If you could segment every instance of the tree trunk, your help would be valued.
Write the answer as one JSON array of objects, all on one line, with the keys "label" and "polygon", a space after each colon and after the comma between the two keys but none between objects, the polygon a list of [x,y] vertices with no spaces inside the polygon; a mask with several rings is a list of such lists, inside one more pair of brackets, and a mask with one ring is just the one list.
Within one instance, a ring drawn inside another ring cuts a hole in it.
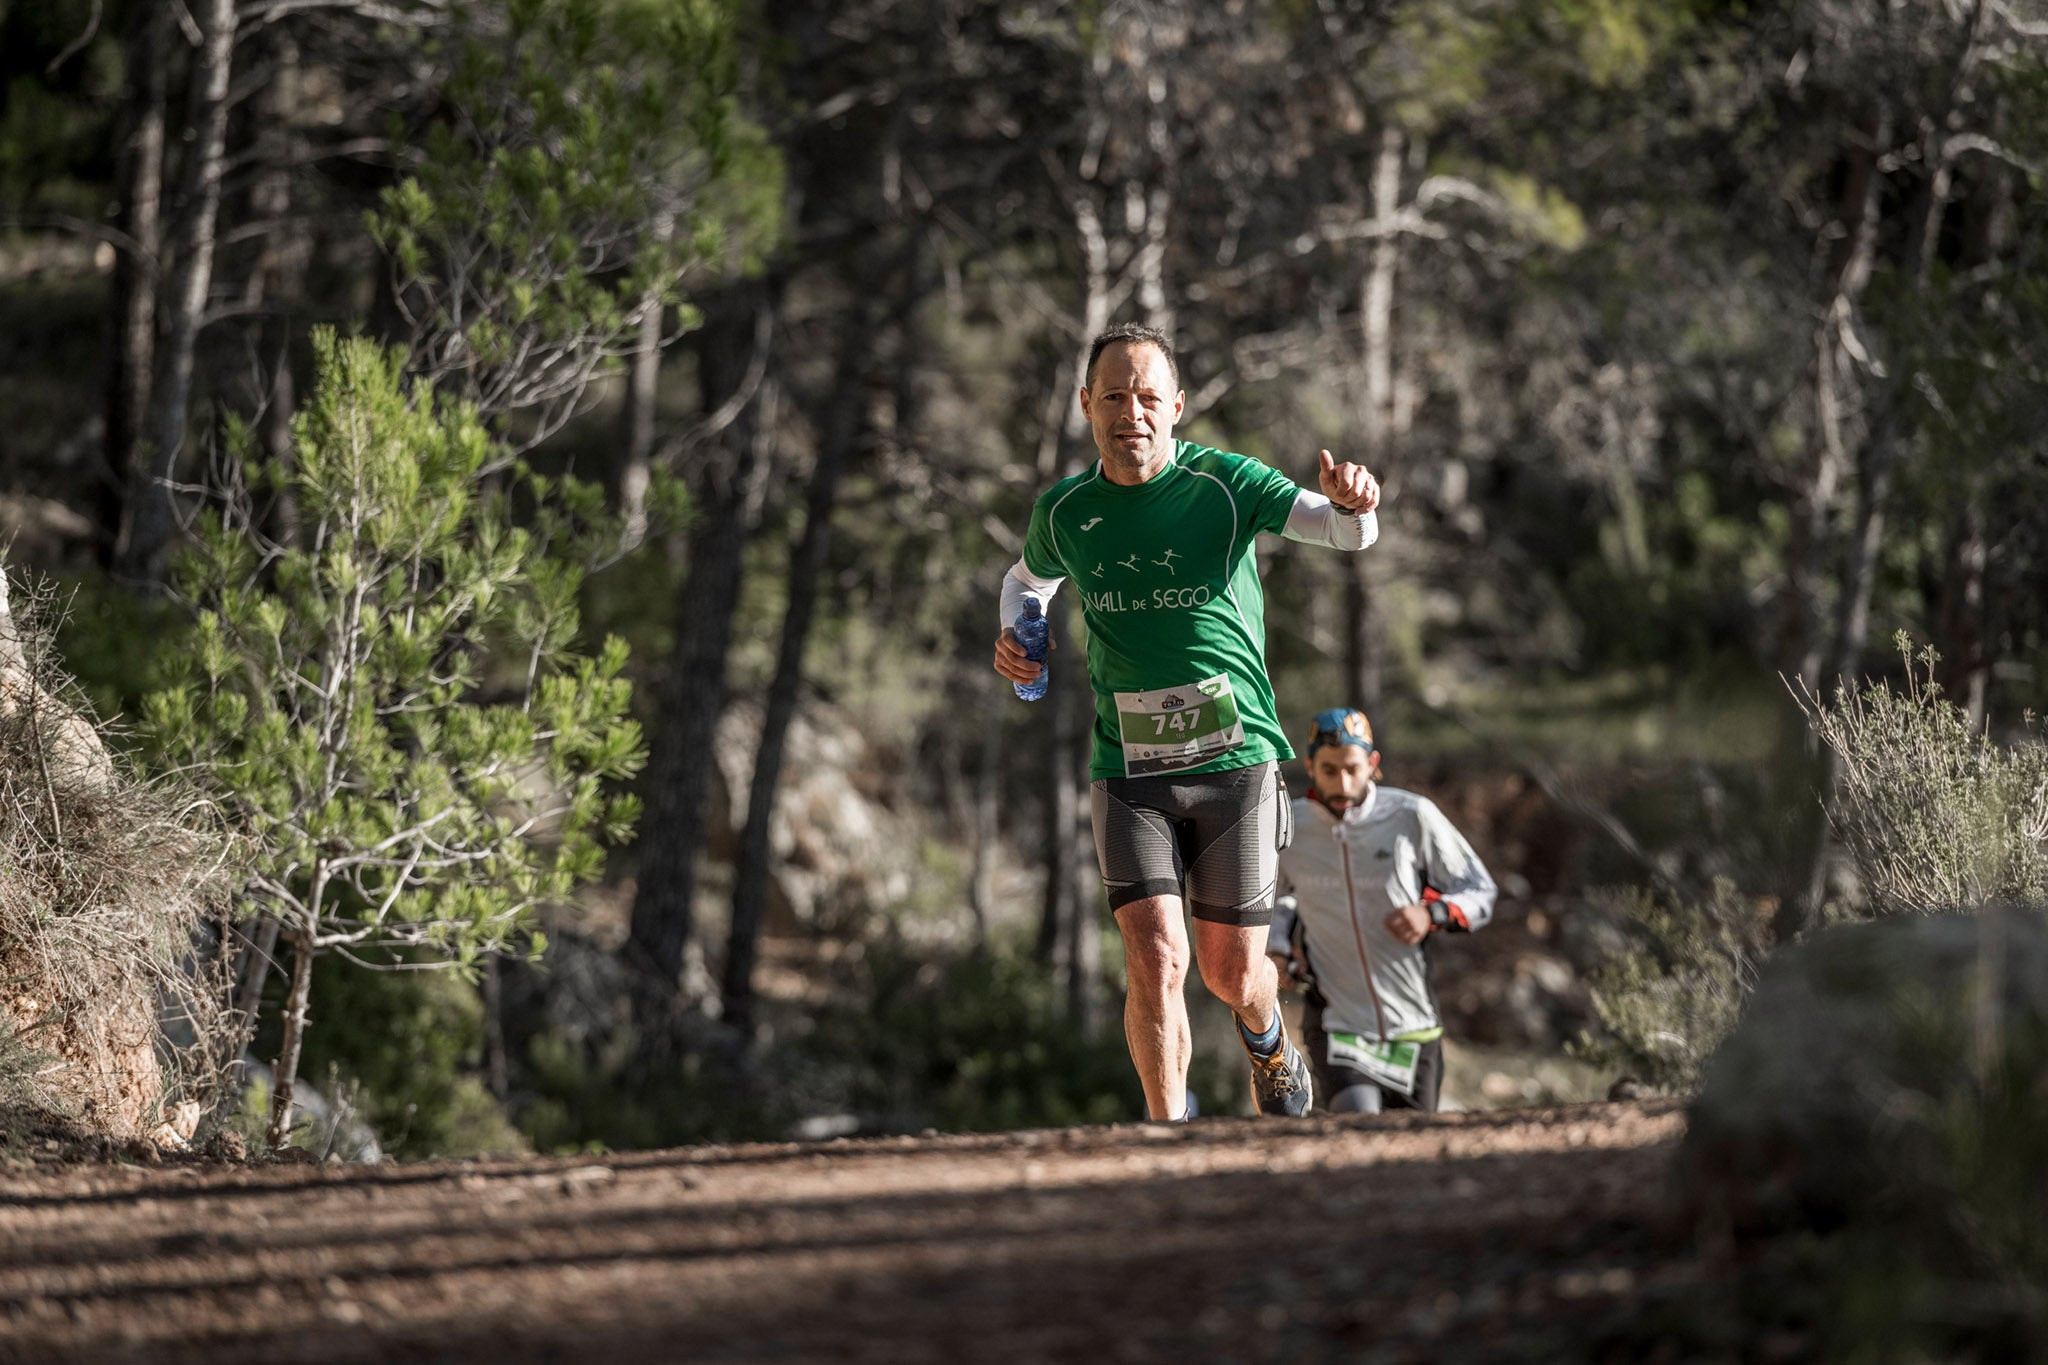
[{"label": "tree trunk", "polygon": [[1824,607],[1823,597],[1832,524],[1845,457],[1839,397],[1839,355],[1833,321],[1816,328],[1814,340],[1814,402],[1812,452],[1807,480],[1798,492],[1791,523],[1787,557],[1787,625],[1781,661],[1806,684],[1819,686],[1822,659]]},{"label": "tree trunk", "polygon": [[480,992],[484,1015],[483,1055],[486,1085],[493,1098],[503,1104],[509,1094],[509,1059],[504,1021],[502,959],[496,952],[484,956],[481,974]]},{"label": "tree trunk", "polygon": [[229,79],[237,26],[235,0],[207,0],[195,7],[203,39],[194,56],[185,160],[181,178],[182,204],[162,335],[164,343],[153,382],[151,428],[157,446],[146,463],[136,466],[141,477],[131,485],[131,535],[121,560],[125,575],[151,584],[162,580],[173,525],[171,484],[184,444],[197,340],[211,283],[228,114]]},{"label": "tree trunk", "polygon": [[[1380,230],[1374,239],[1361,292],[1363,391],[1360,436],[1364,463],[1384,479],[1393,445],[1394,310],[1400,241],[1392,226],[1400,207],[1401,176],[1405,137],[1400,128],[1388,123],[1382,132],[1372,183],[1373,217]],[[1359,554],[1345,559],[1346,647],[1346,703],[1379,715],[1384,679],[1370,556]]]},{"label": "tree trunk", "polygon": [[[301,56],[287,26],[275,25],[263,38],[271,73],[255,100],[256,138],[264,169],[250,191],[250,208],[255,221],[269,225],[251,280],[252,302],[262,306],[262,364],[268,367],[261,380],[259,433],[265,457],[280,470],[290,470],[295,459],[292,430],[296,399],[291,353],[294,325],[290,307],[302,294],[310,250],[308,236],[291,224],[293,147],[290,131],[299,113]],[[269,534],[281,544],[296,544],[298,508],[288,483],[281,482],[267,518]]]},{"label": "tree trunk", "polygon": [[[1072,898],[1074,855],[1072,832],[1078,815],[1078,787],[1086,779],[1085,755],[1093,745],[1089,727],[1081,722],[1079,700],[1093,697],[1085,678],[1077,685],[1063,678],[1054,680],[1041,704],[1050,709],[1050,724],[1043,857],[1044,880],[1039,925],[1034,947],[1035,959],[1050,967],[1060,962],[1063,948],[1070,948],[1062,929],[1070,922],[1068,904]],[[1052,619],[1054,638],[1072,639],[1071,593],[1062,593],[1047,604],[1047,615]]]},{"label": "tree trunk", "polygon": [[1002,748],[1001,693],[988,688],[980,728],[980,754],[973,781],[972,849],[968,899],[977,948],[987,946],[994,895],[994,872],[1000,836],[999,774]]},{"label": "tree trunk", "polygon": [[[742,558],[765,473],[768,440],[757,394],[723,435],[722,450],[706,478],[690,545],[687,574],[677,596],[674,645],[659,690],[648,772],[647,818],[642,826],[640,879],[632,910],[629,949],[635,971],[636,1011],[644,1054],[658,1058],[673,1042],[673,1026],[684,1008],[682,965],[694,928],[695,863],[705,839],[714,766],[712,742],[727,700],[727,663],[743,571]],[[708,301],[698,343],[704,407],[713,411],[739,393],[750,371],[752,353],[770,345],[780,286],[747,281]]]},{"label": "tree trunk", "polygon": [[[1071,917],[1068,936],[1067,989],[1070,1018],[1083,1037],[1093,1037],[1100,1028],[1103,1010],[1100,956],[1101,926],[1101,894],[1098,871],[1088,852],[1092,847],[1092,813],[1085,802],[1075,800],[1075,819],[1067,834],[1073,853],[1068,901]],[[1073,788],[1078,792],[1078,779]]]},{"label": "tree trunk", "polygon": [[[1885,526],[1885,512],[1895,455],[1890,419],[1886,416],[1872,433],[1865,455],[1859,497],[1857,529],[1844,570],[1839,625],[1832,667],[1820,677],[1820,686],[1848,685],[1858,673],[1867,638],[1870,605]],[[1797,924],[1802,928],[1816,923],[1825,901],[1834,848],[1830,829],[1824,822],[1817,835]],[[1820,788],[1822,805],[1831,805],[1840,780],[1840,757],[1831,747],[1822,746]]]},{"label": "tree trunk", "polygon": [[[7,576],[4,558],[0,558],[0,681],[12,681],[4,678],[5,674],[12,673],[23,677],[25,686],[34,682],[28,675],[29,665],[11,609]],[[0,556],[4,556],[6,545],[0,542]]]},{"label": "tree trunk", "polygon": [[1951,536],[1936,624],[1938,647],[1942,656],[1938,676],[1945,697],[1964,710],[1972,729],[1982,729],[1985,720],[1990,658],[1985,641],[1984,620],[1989,550],[1984,510],[1978,497],[1971,491],[1959,512]]},{"label": "tree trunk", "polygon": [[1394,356],[1393,319],[1400,241],[1392,226],[1400,207],[1401,172],[1405,138],[1400,128],[1390,124],[1383,129],[1373,175],[1373,216],[1380,229],[1373,241],[1361,298],[1361,314],[1364,405],[1361,438],[1367,460],[1384,462],[1391,448]]},{"label": "tree trunk", "polygon": [[126,58],[131,94],[125,108],[116,180],[121,198],[115,224],[130,239],[117,253],[110,291],[111,344],[105,394],[104,473],[96,498],[99,525],[98,554],[103,567],[112,567],[121,542],[129,485],[140,465],[140,444],[150,408],[150,380],[154,359],[167,86],[165,40],[171,11],[168,5],[151,4],[138,11]]},{"label": "tree trunk", "polygon": [[[1816,334],[1813,474],[1800,496],[1788,553],[1788,588],[1795,633],[1791,642],[1801,681],[1823,692],[1860,654],[1867,629],[1869,599],[1883,528],[1892,457],[1887,416],[1866,430],[1856,539],[1844,559],[1836,609],[1837,629],[1830,658],[1822,593],[1841,478],[1851,467],[1843,395],[1856,382],[1857,312],[1875,265],[1883,183],[1877,163],[1889,148],[1893,127],[1890,106],[1882,103],[1872,116],[1867,145],[1850,147],[1841,204],[1844,233],[1834,252],[1825,319]],[[1835,853],[1831,829],[1824,820],[1818,828],[1803,887],[1786,899],[1776,920],[1776,935],[1782,942],[1820,921]],[[1819,795],[1824,806],[1832,803],[1839,778],[1838,757],[1822,746]]]},{"label": "tree trunk", "polygon": [[274,1066],[271,1116],[265,1142],[274,1150],[282,1148],[289,1139],[296,1077],[308,1014],[311,974],[315,952],[313,922],[313,912],[309,910],[304,924],[293,931],[294,959],[293,972],[283,1020],[283,1037],[279,1055]]},{"label": "tree trunk", "polygon": [[1137,298],[1146,323],[1173,337],[1175,320],[1164,275],[1170,228],[1174,150],[1169,124],[1168,83],[1165,75],[1156,71],[1146,78],[1147,115],[1147,143],[1158,163],[1143,201],[1145,210],[1140,244],[1135,257],[1138,268]]},{"label": "tree trunk", "polygon": [[804,526],[790,559],[788,601],[774,673],[766,699],[762,733],[751,778],[746,819],[736,868],[728,946],[722,985],[723,1017],[744,1035],[750,1035],[754,1019],[754,971],[769,874],[773,812],[789,730],[799,699],[804,657],[830,541],[831,525],[841,475],[865,437],[867,425],[862,419],[862,399],[875,330],[872,320],[862,320],[843,339],[830,407],[819,427],[822,439],[807,493]]},{"label": "tree trunk", "polygon": [[[292,367],[293,320],[282,309],[281,300],[277,310],[264,319],[263,339],[269,365],[269,386],[264,402],[261,436],[265,456],[282,474],[292,471],[297,460],[291,423],[296,410],[296,390]],[[290,481],[279,479],[267,519],[267,531],[281,546],[298,544],[299,506]]]},{"label": "tree trunk", "polygon": [[1343,562],[1345,618],[1344,628],[1346,694],[1340,704],[1358,707],[1377,719],[1382,714],[1379,704],[1383,678],[1374,634],[1375,606],[1369,557],[1364,554],[1347,555]]},{"label": "tree trunk", "polygon": [[[646,499],[651,481],[663,332],[664,312],[649,299],[641,323],[636,348],[629,362],[622,418],[624,457],[620,475],[620,503],[624,524],[622,549],[631,550],[641,544],[647,533]],[[673,238],[675,219],[673,212],[663,212],[654,221],[653,234],[657,243],[666,243]]]},{"label": "tree trunk", "polygon": [[[1989,618],[1991,558],[1987,510],[1996,503],[1983,483],[1973,478],[1966,486],[1951,536],[1935,629],[1937,644],[1943,657],[1938,676],[1944,695],[1963,708],[1973,729],[1981,730],[1986,723],[1994,626]],[[2003,219],[2012,211],[2013,175],[2001,165],[1978,177],[1958,208],[1958,273],[1977,270],[1993,260]],[[1941,235],[1938,213],[1923,214],[1923,233],[1930,242]],[[1921,279],[1931,274],[1931,255],[1921,254]]]},{"label": "tree trunk", "polygon": [[[1034,956],[1048,967],[1059,962],[1064,945],[1070,960],[1073,946],[1064,930],[1069,923],[1076,863],[1074,829],[1087,812],[1078,803],[1078,790],[1086,780],[1086,754],[1092,742],[1092,690],[1085,681],[1086,662],[1078,653],[1070,667],[1082,670],[1081,685],[1053,683],[1043,701],[1050,724],[1043,859],[1044,890]],[[1077,191],[1069,202],[1084,268],[1081,339],[1072,364],[1073,384],[1064,403],[1048,408],[1059,417],[1042,440],[1039,462],[1041,476],[1053,481],[1079,471],[1094,455],[1076,391],[1087,385],[1087,351],[1094,337],[1108,326],[1110,305],[1108,242],[1092,199]],[[1073,592],[1055,597],[1047,606],[1054,639],[1072,639],[1070,604]],[[1048,472],[1048,455],[1058,461]]]},{"label": "tree trunk", "polygon": [[1861,661],[1867,642],[1870,607],[1886,525],[1886,509],[1896,458],[1896,440],[1889,412],[1876,422],[1866,447],[1859,488],[1857,529],[1845,571],[1840,621],[1833,667],[1827,677],[1848,682],[1861,670]]},{"label": "tree trunk", "polygon": [[1853,383],[1855,358],[1849,352],[1859,304],[1874,268],[1883,180],[1876,165],[1890,145],[1892,122],[1889,106],[1881,106],[1872,119],[1865,146],[1851,146],[1845,153],[1846,168],[1838,218],[1841,235],[1831,262],[1824,320],[1815,333],[1813,421],[1809,438],[1811,453],[1807,481],[1798,491],[1787,556],[1787,631],[1782,658],[1808,685],[1819,686],[1828,648],[1823,590],[1834,541],[1832,530],[1842,480],[1851,465],[1846,431],[1845,388]]},{"label": "tree trunk", "polygon": [[231,1055],[223,1058],[224,1063],[232,1064],[245,1052],[253,1035],[261,1008],[262,997],[273,961],[280,930],[280,921],[276,916],[266,914],[261,916],[244,952],[244,965],[235,999],[235,1011],[240,1022]]}]

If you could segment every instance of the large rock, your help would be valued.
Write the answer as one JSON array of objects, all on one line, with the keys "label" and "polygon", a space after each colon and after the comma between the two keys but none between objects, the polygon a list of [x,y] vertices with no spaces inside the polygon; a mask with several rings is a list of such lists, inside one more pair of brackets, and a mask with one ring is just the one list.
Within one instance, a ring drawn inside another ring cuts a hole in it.
[{"label": "large rock", "polygon": [[[54,564],[67,556],[84,553],[91,546],[96,528],[91,520],[57,500],[25,494],[0,494],[0,540],[16,563]],[[96,443],[80,453],[97,460]]]},{"label": "large rock", "polygon": [[32,720],[43,739],[43,761],[48,770],[38,776],[61,783],[71,780],[90,788],[103,788],[113,779],[112,763],[102,740],[87,719],[40,685],[31,651],[42,646],[22,635],[11,611],[6,574],[0,568],[0,721]]},{"label": "large rock", "polygon": [[1962,1107],[1993,1124],[2001,1111],[1980,1097],[1996,1089],[2000,1065],[2039,1049],[2048,1032],[2048,916],[2039,909],[1997,908],[1980,913],[1905,917],[1830,928],[1772,958],[1737,1028],[1710,1060],[1679,1157],[1681,1188],[1690,1213],[1739,1230],[1786,1226],[1830,1226],[1855,1214],[1883,1190],[1889,1198],[1942,1188],[1946,1178],[1938,1119]]},{"label": "large rock", "polygon": [[[801,928],[830,928],[855,922],[866,912],[901,902],[910,892],[918,867],[922,828],[896,807],[907,784],[900,753],[873,738],[843,710],[821,705],[800,710],[792,722],[771,825],[770,875],[763,927],[766,936],[787,935]],[[737,857],[763,719],[758,705],[737,701],[721,719],[714,742],[715,781],[708,852],[728,864]]]},{"label": "large rock", "polygon": [[[147,954],[155,932],[135,914],[110,926],[108,899],[147,897],[154,869],[109,866],[99,854],[111,828],[117,841],[122,811],[104,804],[116,777],[108,752],[89,720],[41,685],[37,639],[24,637],[11,614],[4,569],[0,569],[0,799],[10,804],[0,815],[0,1035],[25,1053],[34,1075],[0,1100],[27,1105],[49,1118],[95,1134],[125,1140],[153,1134],[189,1140],[193,1122],[163,1114],[166,1086],[157,1055],[161,1033],[155,980],[125,950],[131,937]],[[65,897],[83,884],[94,904],[81,907]],[[108,880],[129,883],[106,892]]]}]

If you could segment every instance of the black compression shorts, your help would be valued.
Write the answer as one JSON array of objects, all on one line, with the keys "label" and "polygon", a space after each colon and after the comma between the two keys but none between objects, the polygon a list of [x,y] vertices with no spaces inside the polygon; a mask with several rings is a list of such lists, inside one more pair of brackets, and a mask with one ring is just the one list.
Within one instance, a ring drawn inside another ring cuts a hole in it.
[{"label": "black compression shorts", "polygon": [[1162,895],[1184,896],[1195,918],[1248,928],[1271,923],[1280,851],[1292,839],[1291,809],[1277,763],[1271,761],[1241,768],[1191,776],[1170,775],[1100,779],[1092,783],[1092,815],[1099,861],[1112,912],[1136,900]]}]

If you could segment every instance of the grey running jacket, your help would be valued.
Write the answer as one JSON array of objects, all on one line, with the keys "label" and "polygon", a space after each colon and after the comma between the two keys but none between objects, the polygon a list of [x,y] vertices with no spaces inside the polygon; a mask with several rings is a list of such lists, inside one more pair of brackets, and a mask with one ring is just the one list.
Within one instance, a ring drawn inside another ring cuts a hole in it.
[{"label": "grey running jacket", "polygon": [[1385,918],[1396,907],[1424,903],[1427,888],[1461,911],[1467,928],[1477,929],[1490,920],[1497,895],[1494,881],[1462,835],[1430,800],[1412,792],[1375,785],[1362,802],[1339,818],[1320,802],[1303,796],[1293,802],[1295,835],[1280,857],[1280,897],[1269,939],[1269,951],[1286,955],[1298,920],[1311,973],[1325,1001],[1324,1029],[1381,1041],[1441,1028],[1425,950],[1429,940],[1405,946],[1386,929]]}]

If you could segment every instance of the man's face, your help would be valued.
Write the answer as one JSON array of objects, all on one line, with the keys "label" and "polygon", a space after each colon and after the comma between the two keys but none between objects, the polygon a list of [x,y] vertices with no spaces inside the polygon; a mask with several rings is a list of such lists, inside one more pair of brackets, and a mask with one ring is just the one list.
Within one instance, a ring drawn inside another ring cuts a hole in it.
[{"label": "man's face", "polygon": [[1173,429],[1184,408],[1184,394],[1176,388],[1171,369],[1159,347],[1145,343],[1115,343],[1106,347],[1098,358],[1090,385],[1081,391],[1080,400],[1108,475],[1113,482],[1141,482],[1162,469],[1173,451]]},{"label": "man's face", "polygon": [[1348,744],[1327,744],[1317,750],[1308,766],[1317,797],[1332,811],[1341,814],[1363,799],[1372,782],[1376,768],[1375,757],[1362,748]]}]

